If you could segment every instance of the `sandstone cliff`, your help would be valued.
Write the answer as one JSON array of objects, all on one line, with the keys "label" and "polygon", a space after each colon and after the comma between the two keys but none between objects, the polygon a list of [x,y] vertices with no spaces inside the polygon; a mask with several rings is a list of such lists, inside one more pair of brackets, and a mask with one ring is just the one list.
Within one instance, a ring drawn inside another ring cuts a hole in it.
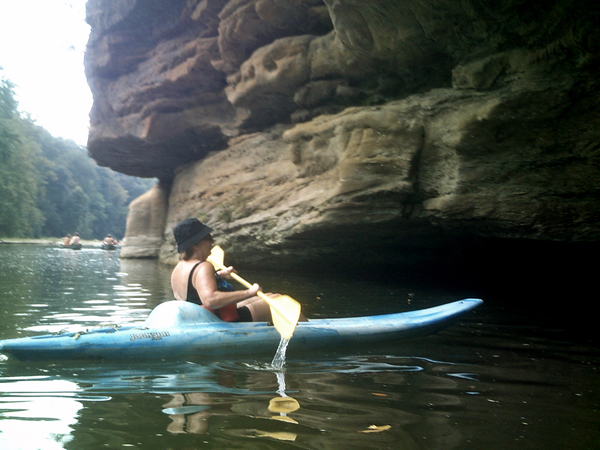
[{"label": "sandstone cliff", "polygon": [[530,1],[432,0],[428,2],[389,0],[88,0],[88,22],[93,26],[86,55],[86,71],[94,96],[88,147],[92,157],[100,164],[131,175],[159,178],[162,182],[131,209],[122,257],[159,256],[164,261],[175,260],[172,227],[183,218],[197,215],[219,231],[218,240],[227,250],[230,262],[241,260],[267,267],[311,268],[398,264],[407,267],[436,262],[450,268],[461,256],[494,258],[489,249],[502,250],[511,242],[597,242],[600,237],[600,135],[598,63],[600,17],[596,1]]}]

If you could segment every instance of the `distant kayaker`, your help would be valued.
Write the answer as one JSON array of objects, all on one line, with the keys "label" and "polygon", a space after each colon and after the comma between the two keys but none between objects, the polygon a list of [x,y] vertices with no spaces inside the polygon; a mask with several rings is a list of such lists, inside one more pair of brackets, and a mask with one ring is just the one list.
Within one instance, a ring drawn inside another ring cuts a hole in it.
[{"label": "distant kayaker", "polygon": [[63,245],[65,246],[69,246],[71,243],[71,236],[69,232],[63,239]]},{"label": "distant kayaker", "polygon": [[[211,252],[213,245],[212,229],[200,221],[194,218],[185,220],[179,223],[173,231],[177,245],[177,249],[180,254],[180,260],[172,272],[171,283],[174,295],[177,300],[186,300],[200,305],[208,309],[225,321],[232,322],[271,321],[270,308],[265,301],[256,296],[261,287],[255,283],[251,288],[244,290],[234,290],[233,286],[224,279],[231,279],[231,273],[236,271],[231,266],[224,270],[215,271],[213,266],[207,259]],[[266,294],[273,297],[278,294]]]},{"label": "distant kayaker", "polygon": [[70,242],[70,245],[79,245],[80,243],[80,238],[78,233],[76,232]]},{"label": "distant kayaker", "polygon": [[112,238],[111,234],[108,234],[106,238],[104,239],[103,243],[106,245],[117,245],[118,243],[118,241],[113,238]]}]

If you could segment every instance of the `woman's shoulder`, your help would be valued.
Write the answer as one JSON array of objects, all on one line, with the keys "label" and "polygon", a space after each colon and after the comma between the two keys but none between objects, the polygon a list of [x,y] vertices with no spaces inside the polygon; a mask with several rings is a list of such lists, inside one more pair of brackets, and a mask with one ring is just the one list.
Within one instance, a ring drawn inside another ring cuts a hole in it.
[{"label": "woman's shoulder", "polygon": [[194,264],[198,266],[198,270],[203,272],[207,272],[214,273],[215,271],[214,266],[209,261],[205,260],[201,261],[198,261]]},{"label": "woman's shoulder", "polygon": [[180,260],[176,265],[173,270],[174,273],[182,273],[189,272],[191,269],[198,261],[192,261]]},{"label": "woman's shoulder", "polygon": [[204,269],[204,270],[208,269],[214,271],[212,264],[206,260],[202,261],[196,259],[192,260],[182,260],[178,262],[173,271],[188,273],[195,267],[198,266],[197,269]]}]

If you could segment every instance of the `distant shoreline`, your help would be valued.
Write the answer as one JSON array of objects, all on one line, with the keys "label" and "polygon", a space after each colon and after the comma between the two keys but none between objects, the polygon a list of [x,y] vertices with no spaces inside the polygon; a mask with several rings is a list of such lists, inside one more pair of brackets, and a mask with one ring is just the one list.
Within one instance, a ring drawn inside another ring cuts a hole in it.
[{"label": "distant shoreline", "polygon": [[[8,244],[31,245],[54,246],[59,245],[64,240],[61,238],[40,238],[36,239],[22,238],[0,238],[0,245]],[[83,246],[101,245],[103,240],[82,240],[80,241]]]}]

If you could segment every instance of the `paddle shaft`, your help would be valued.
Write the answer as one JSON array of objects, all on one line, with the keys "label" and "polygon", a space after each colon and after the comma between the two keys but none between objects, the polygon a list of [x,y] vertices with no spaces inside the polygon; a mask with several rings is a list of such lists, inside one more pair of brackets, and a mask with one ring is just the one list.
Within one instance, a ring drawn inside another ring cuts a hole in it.
[{"label": "paddle shaft", "polygon": [[[231,273],[231,277],[242,284],[243,285],[248,288],[252,288],[252,284],[247,281],[240,276],[235,273]],[[271,299],[267,296],[262,291],[258,291],[257,294],[258,296],[269,303],[270,303]]]},{"label": "paddle shaft", "polygon": [[[230,274],[232,278],[239,282],[247,288],[251,288],[252,284],[244,279],[240,276],[237,274],[232,272],[231,274]],[[257,291],[257,295],[268,303],[271,304],[271,299],[267,296],[261,291]],[[227,268],[222,265],[223,264],[218,264],[219,268],[223,270]]]}]

